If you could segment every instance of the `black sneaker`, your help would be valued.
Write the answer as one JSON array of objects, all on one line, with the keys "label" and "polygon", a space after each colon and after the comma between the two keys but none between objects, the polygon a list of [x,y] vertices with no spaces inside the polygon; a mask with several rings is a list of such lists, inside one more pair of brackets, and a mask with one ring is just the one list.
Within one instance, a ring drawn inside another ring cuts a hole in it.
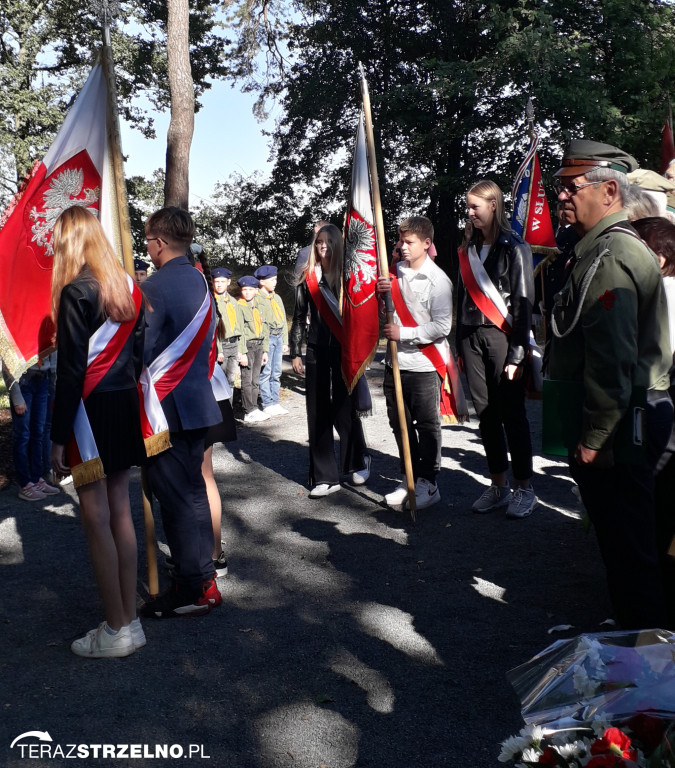
[{"label": "black sneaker", "polygon": [[186,585],[173,582],[168,590],[158,597],[144,604],[140,610],[141,616],[148,618],[164,618],[184,616],[196,616],[208,613],[212,607],[210,603],[198,603],[202,596],[201,591],[197,594]]},{"label": "black sneaker", "polygon": [[221,552],[218,558],[213,560],[213,565],[216,573],[216,577],[225,577],[228,573],[228,563],[224,551]]}]

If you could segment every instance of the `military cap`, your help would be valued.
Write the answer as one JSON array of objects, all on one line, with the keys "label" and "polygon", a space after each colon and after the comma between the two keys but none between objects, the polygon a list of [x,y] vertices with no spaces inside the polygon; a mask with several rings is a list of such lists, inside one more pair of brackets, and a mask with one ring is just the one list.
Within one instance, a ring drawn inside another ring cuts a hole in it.
[{"label": "military cap", "polygon": [[254,276],[260,280],[262,280],[277,276],[278,271],[276,266],[270,265],[263,265],[254,272]]},{"label": "military cap", "polygon": [[237,282],[240,287],[258,287],[258,281],[255,277],[248,275],[240,277]]},{"label": "military cap", "polygon": [[149,268],[149,264],[141,259],[134,259],[134,271],[147,271]]},{"label": "military cap", "polygon": [[654,171],[646,169],[638,169],[628,174],[628,178],[630,183],[649,191],[662,192],[666,194],[675,190],[675,184]]},{"label": "military cap", "polygon": [[222,267],[214,268],[211,273],[213,278],[230,278],[232,273],[229,269]]},{"label": "military cap", "polygon": [[637,169],[638,164],[635,158],[618,148],[608,144],[582,139],[577,139],[570,142],[564,153],[561,167],[554,175],[558,177],[576,177],[600,168],[607,168],[624,173],[628,173]]}]

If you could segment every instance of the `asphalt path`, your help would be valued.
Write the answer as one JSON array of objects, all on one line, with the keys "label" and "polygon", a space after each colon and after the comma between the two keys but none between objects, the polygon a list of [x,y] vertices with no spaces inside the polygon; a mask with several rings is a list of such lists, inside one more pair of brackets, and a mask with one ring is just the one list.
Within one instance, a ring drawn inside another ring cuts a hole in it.
[{"label": "asphalt path", "polygon": [[[0,495],[0,766],[207,766],[227,768],[413,768],[431,766],[495,768],[501,741],[522,727],[519,704],[504,675],[559,638],[597,630],[610,613],[595,536],[585,531],[564,462],[537,455],[534,485],[540,504],[528,520],[508,521],[502,513],[471,514],[470,505],[487,484],[485,462],[475,418],[467,425],[443,428],[443,469],[438,479],[442,502],[417,514],[417,522],[384,506],[382,497],[397,483],[398,459],[381,392],[382,366],[379,357],[368,373],[376,410],[365,426],[373,459],[371,479],[366,487],[347,487],[325,499],[309,500],[306,485],[308,465],[304,385],[285,362],[281,402],[291,413],[256,425],[238,424],[239,441],[214,449],[214,466],[224,505],[223,532],[231,573],[219,581],[224,603],[205,617],[143,621],[148,645],[126,659],[84,660],[69,652],[70,642],[103,620],[71,484],[61,495],[34,504],[20,501],[13,486]],[[133,473],[132,501],[139,534],[139,601],[147,595],[139,475]],[[528,402],[535,452],[540,445],[541,402]],[[157,520],[161,584],[165,582],[163,531]]]}]

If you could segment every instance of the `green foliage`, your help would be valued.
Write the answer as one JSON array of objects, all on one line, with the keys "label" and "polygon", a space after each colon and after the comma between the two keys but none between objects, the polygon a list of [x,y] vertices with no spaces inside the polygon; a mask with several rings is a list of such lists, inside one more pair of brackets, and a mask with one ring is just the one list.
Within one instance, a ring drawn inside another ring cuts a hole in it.
[{"label": "green foliage", "polygon": [[540,154],[545,175],[552,172],[568,138],[584,136],[618,145],[634,154],[645,167],[655,167],[670,83],[675,75],[673,3],[653,0],[507,0],[502,2],[467,0],[306,0],[284,36],[289,62],[259,87],[263,98],[279,100],[284,110],[274,135],[275,164],[268,190],[290,194],[305,225],[323,211],[344,210],[359,105],[358,62],[363,62],[370,90],[385,224],[392,241],[397,223],[408,214],[422,212],[434,220],[440,260],[447,267],[456,250],[466,188],[480,177],[489,176],[508,192],[527,143],[523,109],[532,96],[538,121],[546,129]]},{"label": "green foliage", "polygon": [[[44,155],[93,64],[102,40],[101,23],[95,13],[79,0],[3,0],[0,11],[0,156],[5,160],[0,178],[0,196],[6,198],[15,191],[18,183],[35,161]],[[113,52],[115,57],[120,114],[149,137],[154,137],[153,112],[168,106],[165,39],[166,21],[166,3],[162,0],[123,0],[119,5],[119,18],[111,30]],[[212,78],[225,76],[226,71],[222,63],[226,44],[217,15],[219,0],[197,0],[191,2],[190,33],[192,68],[197,99],[208,87]],[[138,97],[143,97],[141,108]]]}]

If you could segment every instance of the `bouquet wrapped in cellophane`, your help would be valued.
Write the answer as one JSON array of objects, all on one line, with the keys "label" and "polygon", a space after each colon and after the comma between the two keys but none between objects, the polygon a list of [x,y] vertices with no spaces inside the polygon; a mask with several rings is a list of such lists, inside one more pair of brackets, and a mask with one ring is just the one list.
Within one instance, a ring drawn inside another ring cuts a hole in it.
[{"label": "bouquet wrapped in cellophane", "polygon": [[507,676],[520,699],[525,726],[519,734],[502,742],[501,762],[516,761],[517,766],[543,765],[600,767],[637,766],[675,766],[675,755],[671,746],[675,709],[675,634],[664,630],[652,630],[590,634],[556,642],[524,664],[510,671]]}]

